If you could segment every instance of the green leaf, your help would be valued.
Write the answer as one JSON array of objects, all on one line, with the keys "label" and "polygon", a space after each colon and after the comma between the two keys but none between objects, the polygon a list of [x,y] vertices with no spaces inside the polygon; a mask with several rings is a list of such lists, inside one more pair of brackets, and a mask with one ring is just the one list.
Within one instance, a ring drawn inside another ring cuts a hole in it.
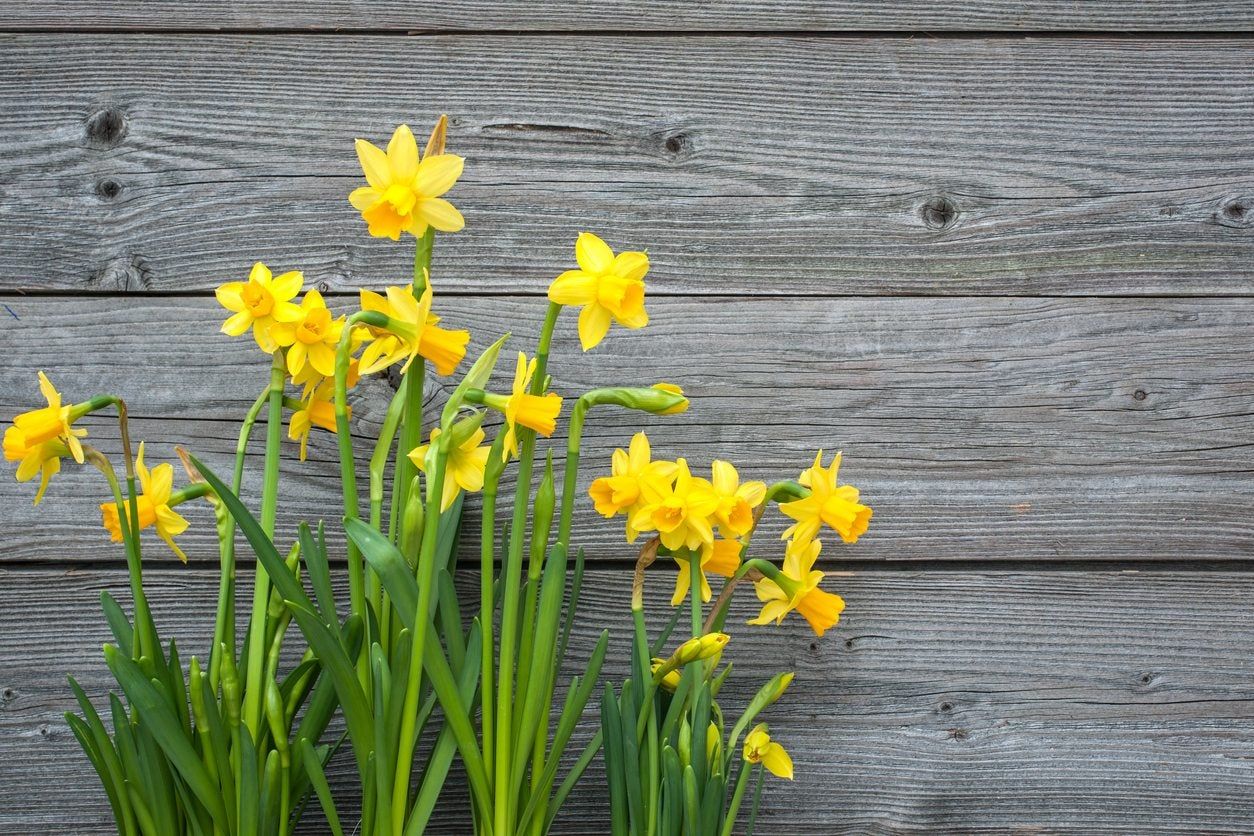
[{"label": "green leaf", "polygon": [[418,585],[411,568],[398,549],[382,534],[366,523],[349,517],[344,522],[346,534],[356,545],[379,578],[404,626],[412,631],[418,602]]},{"label": "green leaf", "polygon": [[119,789],[114,782],[114,778],[105,762],[104,758],[93,739],[93,733],[84,720],[71,712],[65,712],[64,717],[72,732],[97,773],[104,789],[116,823],[119,833],[124,833],[128,830],[124,817],[122,803],[119,796]]},{"label": "green leaf", "polygon": [[603,736],[602,732],[599,728],[586,746],[553,796],[551,807],[546,819],[544,830],[546,834],[551,828],[554,820],[565,800],[573,788],[582,776],[597,753],[602,748]]},{"label": "green leaf", "polygon": [[441,426],[445,431],[451,426],[468,392],[473,389],[482,389],[490,377],[498,359],[500,351],[510,335],[507,333],[486,349],[467,372],[446,403],[441,416]]},{"label": "green leaf", "polygon": [[318,523],[318,534],[316,542],[307,523],[302,522],[299,527],[298,536],[303,561],[305,565],[311,586],[314,590],[318,613],[322,616],[324,622],[331,624],[338,623],[334,594],[332,588],[328,557],[325,546],[324,528],[322,522]]},{"label": "green leaf", "polygon": [[318,798],[330,829],[335,836],[343,836],[343,832],[330,788],[324,773],[323,764],[321,759],[308,738],[301,738],[299,742],[299,748],[305,772],[309,779]]},{"label": "green leaf", "polygon": [[604,741],[604,756],[610,804],[612,836],[626,836],[628,832],[628,821],[629,815],[625,771],[627,767],[624,761],[623,743],[619,707],[612,690],[607,683],[603,692],[601,702],[601,725]]},{"label": "green leaf", "polygon": [[106,662],[144,724],[165,753],[170,762],[219,826],[226,830],[228,823],[220,792],[212,781],[198,755],[185,733],[181,722],[168,703],[144,676],[133,660],[120,654],[117,648],[106,644],[105,651]]},{"label": "green leaf", "polygon": [[121,607],[108,591],[101,591],[101,606],[110,629],[123,653],[128,656],[133,656],[134,640],[133,629],[129,620]]}]

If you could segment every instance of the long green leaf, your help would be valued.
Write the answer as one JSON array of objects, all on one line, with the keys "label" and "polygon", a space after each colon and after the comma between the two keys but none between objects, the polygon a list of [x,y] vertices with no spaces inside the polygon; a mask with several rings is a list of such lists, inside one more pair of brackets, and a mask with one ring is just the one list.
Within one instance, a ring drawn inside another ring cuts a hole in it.
[{"label": "long green leaf", "polygon": [[226,830],[228,822],[218,787],[214,784],[194,748],[185,733],[181,722],[168,703],[145,677],[133,660],[121,654],[115,646],[105,645],[106,662],[144,724],[188,786],[219,826]]},{"label": "long green leaf", "polygon": [[311,783],[318,798],[330,829],[335,836],[343,836],[343,832],[330,788],[324,773],[323,764],[321,759],[308,738],[301,738],[299,742],[300,752],[305,772]]},{"label": "long green leaf", "polygon": [[101,606],[108,624],[120,649],[128,656],[133,656],[134,631],[130,621],[121,607],[108,591],[101,591]]},{"label": "long green leaf", "polygon": [[501,349],[510,336],[508,332],[486,349],[467,372],[446,403],[441,416],[441,426],[446,430],[451,426],[468,392],[473,389],[482,389],[490,377],[495,366]]}]

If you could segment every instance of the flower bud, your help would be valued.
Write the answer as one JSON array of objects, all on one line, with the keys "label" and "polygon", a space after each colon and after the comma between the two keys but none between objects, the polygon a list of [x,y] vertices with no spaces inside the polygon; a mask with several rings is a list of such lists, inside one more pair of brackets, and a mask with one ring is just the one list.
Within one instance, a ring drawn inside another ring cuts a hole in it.
[{"label": "flower bud", "polygon": [[660,668],[665,664],[665,660],[654,657],[651,662],[651,671],[655,676],[655,680],[661,688],[670,693],[674,693],[680,684],[681,675],[678,670],[672,670],[662,675],[659,680],[656,676]]},{"label": "flower bud", "polygon": [[228,729],[237,728],[240,724],[241,702],[241,685],[235,660],[232,655],[226,651],[226,647],[223,643],[220,647],[222,660],[221,665],[221,678],[222,696]]},{"label": "flower bud", "polygon": [[671,672],[690,663],[715,657],[721,654],[730,637],[728,634],[715,632],[692,638],[683,643],[654,673],[653,677],[655,682],[661,682],[664,677]]},{"label": "flower bud", "polygon": [[268,679],[265,698],[265,711],[275,749],[278,751],[281,765],[285,767],[289,766],[288,733],[283,700],[277,684],[273,679]]},{"label": "flower bud", "polygon": [[420,481],[420,477],[416,474],[411,481],[402,517],[400,550],[412,567],[416,565],[416,561],[425,521],[425,510]]},{"label": "flower bud", "polygon": [[584,394],[580,399],[589,406],[600,405],[615,405],[625,408],[648,412],[655,414],[672,414],[684,411],[689,403],[678,387],[671,384],[659,384],[652,387],[616,387],[592,390]]},{"label": "flower bud", "polygon": [[658,414],[666,415],[683,413],[689,408],[689,400],[684,396],[682,388],[674,384],[663,382],[655,383],[651,388],[674,394],[682,398],[682,402],[669,409],[665,410]]}]

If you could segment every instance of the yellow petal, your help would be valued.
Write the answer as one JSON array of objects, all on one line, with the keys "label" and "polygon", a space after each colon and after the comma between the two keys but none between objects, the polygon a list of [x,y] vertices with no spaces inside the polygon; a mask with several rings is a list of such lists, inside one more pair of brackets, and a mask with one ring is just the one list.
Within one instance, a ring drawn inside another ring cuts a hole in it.
[{"label": "yellow petal", "polygon": [[761,757],[761,761],[767,770],[778,777],[792,780],[794,773],[792,759],[780,744],[773,742],[767,745]]},{"label": "yellow petal", "polygon": [[415,180],[415,190],[424,197],[437,198],[446,193],[455,183],[463,172],[464,160],[460,156],[448,154],[425,157],[418,167]]},{"label": "yellow petal", "polygon": [[412,132],[407,124],[401,124],[394,132],[388,144],[386,153],[393,177],[397,180],[411,180],[415,175],[418,168],[418,153],[416,141]]},{"label": "yellow petal", "polygon": [[377,205],[382,198],[381,193],[372,187],[367,186],[357,188],[350,192],[349,199],[350,204],[359,211],[365,211],[370,209]]},{"label": "yellow petal", "polygon": [[246,311],[236,312],[224,322],[221,328],[222,332],[230,336],[239,336],[248,331],[252,324],[253,319],[250,313]]},{"label": "yellow petal", "polygon": [[256,262],[251,269],[249,277],[249,281],[265,285],[270,283],[272,276],[270,269],[263,262]]},{"label": "yellow petal", "polygon": [[289,271],[275,278],[272,283],[271,292],[276,302],[285,302],[289,301],[299,294],[303,286],[304,281],[302,271]]},{"label": "yellow petal", "polygon": [[373,187],[381,191],[387,188],[392,179],[388,158],[386,153],[371,143],[363,139],[358,139],[355,144],[357,155],[368,183]]},{"label": "yellow petal", "polygon": [[611,316],[609,311],[599,304],[594,303],[586,306],[581,310],[578,322],[578,331],[583,351],[589,351],[600,343],[608,332],[611,322]]},{"label": "yellow petal", "polygon": [[416,204],[413,211],[414,218],[418,219],[442,232],[457,232],[463,229],[465,225],[464,217],[453,205],[446,200],[437,197],[422,199]]},{"label": "yellow petal", "polygon": [[582,270],[593,275],[598,276],[610,270],[613,265],[614,257],[612,250],[604,241],[594,234],[587,232],[581,232],[576,242],[575,249],[576,260]]},{"label": "yellow petal", "polygon": [[613,272],[619,277],[633,281],[641,281],[647,273],[649,268],[649,260],[646,254],[642,252],[629,251],[620,253],[615,257],[612,267]]},{"label": "yellow petal", "polygon": [[581,270],[570,270],[559,275],[551,284],[548,291],[548,297],[550,301],[560,305],[581,306],[594,302],[597,298],[597,279]]},{"label": "yellow petal", "polygon": [[241,294],[243,287],[243,282],[227,282],[215,289],[215,296],[221,305],[228,310],[237,312],[244,310],[244,303]]}]

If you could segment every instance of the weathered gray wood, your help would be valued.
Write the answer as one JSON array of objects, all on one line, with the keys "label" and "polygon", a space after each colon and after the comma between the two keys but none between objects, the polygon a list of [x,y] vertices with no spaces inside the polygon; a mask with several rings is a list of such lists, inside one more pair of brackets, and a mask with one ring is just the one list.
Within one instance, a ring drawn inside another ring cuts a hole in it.
[{"label": "weathered gray wood", "polygon": [[[639,333],[616,330],[592,353],[578,351],[573,313],[561,320],[551,368],[557,390],[570,395],[600,385],[674,380],[695,400],[688,415],[667,417],[598,409],[589,422],[575,538],[596,559],[629,558],[619,521],[604,522],[591,511],[582,489],[636,430],[647,427],[659,456],[687,455],[698,467],[721,455],[741,465],[745,478],[793,478],[819,448],[845,450],[844,475],[877,511],[872,533],[852,549],[830,548],[829,556],[864,559],[1233,559],[1254,556],[1254,490],[1251,486],[1254,300],[992,299],[681,299],[651,299],[652,323]],[[241,415],[265,384],[268,366],[255,345],[216,333],[222,314],[213,300],[139,297],[120,299],[10,299],[15,316],[0,342],[14,361],[0,367],[0,415],[7,418],[38,399],[34,372],[43,368],[70,398],[110,388],[131,404],[137,438],[151,441],[150,461],[171,460],[175,443],[187,444],[221,472],[228,472]],[[3,561],[118,559],[102,542],[95,505],[103,499],[104,485],[96,473],[67,467],[40,508],[30,507],[34,485],[17,485],[8,464],[0,481],[0,500],[8,509]],[[339,478],[332,437],[320,431],[311,444],[311,461],[285,464],[283,521],[339,517]],[[448,323],[470,328],[480,348],[509,326],[517,336],[509,351],[533,348],[542,299],[442,298],[436,305]],[[383,380],[368,380],[355,401],[363,459],[391,392]],[[193,558],[217,561],[208,506],[191,509],[196,524],[184,539]],[[116,449],[115,430],[103,418],[90,424],[106,449]],[[769,545],[783,523],[772,513],[761,542]]]},{"label": "weathered gray wood", "polygon": [[[735,627],[727,656],[737,667],[722,703],[729,712],[741,707],[760,677],[786,668],[798,671],[793,688],[767,714],[773,733],[793,751],[797,782],[772,782],[759,831],[784,834],[917,830],[1003,833],[1017,828],[1092,832],[1245,831],[1254,826],[1249,800],[1254,740],[1254,630],[1247,616],[1254,578],[1245,573],[872,571],[828,579],[849,603],[841,625],[821,640],[792,620],[785,629]],[[0,787],[0,828],[8,832],[107,832],[108,807],[60,714],[73,705],[62,676],[71,670],[97,698],[111,686],[97,647],[108,635],[95,603],[101,586],[126,599],[123,571],[66,571],[0,570]],[[212,621],[215,575],[205,570],[162,569],[148,572],[157,617],[186,655],[204,643]],[[628,642],[627,572],[592,572],[571,659],[582,658],[603,626],[614,634],[608,678],[623,676],[622,653]],[[562,833],[604,832],[605,808],[597,766],[563,817]],[[450,785],[438,832],[465,833],[462,789]],[[659,563],[647,600],[663,610],[672,571]],[[749,590],[734,604],[736,622],[754,611]],[[354,779],[345,769],[335,773],[336,786],[351,796]]]},{"label": "weathered gray wood", "polygon": [[1010,31],[1038,30],[1191,31],[1230,32],[1254,28],[1254,15],[1246,4],[1229,0],[1107,0],[1077,3],[1072,0],[1037,0],[1029,3],[998,0],[976,4],[914,0],[881,3],[865,0],[766,2],[759,0],[720,0],[698,4],[641,2],[607,3],[585,0],[519,5],[497,0],[458,0],[436,4],[378,0],[366,5],[328,0],[309,2],[301,0],[225,0],[173,5],[144,0],[62,0],[55,4],[11,0],[0,14],[0,29],[40,28],[73,31],[93,28],[156,31],[184,29],[234,30],[265,29],[408,31],[505,30],[512,34],[555,30],[578,34],[587,30],[764,32],[796,30],[815,31],[918,30],[937,32],[973,30]]},{"label": "weathered gray wood", "polygon": [[[239,274],[251,258],[306,269],[311,279],[339,289],[409,272],[409,248],[370,239],[344,197],[360,179],[351,141],[362,134],[380,141],[401,120],[422,127],[441,109],[452,114],[452,147],[470,161],[454,196],[468,217],[467,231],[439,243],[446,289],[475,292],[540,291],[568,262],[577,230],[597,229],[617,246],[649,248],[658,292],[780,294],[1250,294],[1254,260],[1254,133],[1248,113],[1254,94],[1247,43],[1227,40],[620,37],[80,36],[0,35],[0,118],[0,287],[13,290],[204,290]],[[1095,5],[1051,4],[1078,27]],[[228,5],[250,26],[257,4]],[[180,14],[214,16],[213,5],[194,4]],[[1103,2],[1098,12],[1117,16],[1132,5]],[[1173,4],[1136,4],[1148,18]],[[461,13],[423,5],[402,14]],[[560,4],[545,12],[580,26]]]}]

